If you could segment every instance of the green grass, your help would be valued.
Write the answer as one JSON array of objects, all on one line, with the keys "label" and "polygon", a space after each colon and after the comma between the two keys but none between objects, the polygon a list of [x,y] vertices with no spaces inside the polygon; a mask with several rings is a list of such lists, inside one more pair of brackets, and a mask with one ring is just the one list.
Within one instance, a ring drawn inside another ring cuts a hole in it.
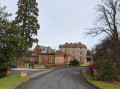
[{"label": "green grass", "polygon": [[17,65],[17,68],[21,68],[21,65]]},{"label": "green grass", "polygon": [[24,63],[24,68],[29,68],[29,63],[25,64]]},{"label": "green grass", "polygon": [[90,65],[90,63],[86,63],[84,64],[80,64],[81,67],[86,67]]},{"label": "green grass", "polygon": [[39,68],[44,69],[46,67],[43,65],[35,64],[35,68]]},{"label": "green grass", "polygon": [[95,81],[93,78],[93,77],[86,73],[82,73],[85,78],[91,83],[97,86],[102,89],[120,89],[120,82],[119,84],[115,84],[107,83],[100,81]]},{"label": "green grass", "polygon": [[54,67],[52,68],[47,68],[50,69],[58,69],[63,67]]},{"label": "green grass", "polygon": [[[22,66],[25,68],[29,68],[29,63],[27,63]],[[21,68],[21,64],[16,66],[18,67],[16,68]]]},{"label": "green grass", "polygon": [[16,74],[12,75],[10,75],[6,77],[0,78],[0,89],[9,89],[13,87],[23,81],[29,78],[27,77],[21,78],[20,75]]}]

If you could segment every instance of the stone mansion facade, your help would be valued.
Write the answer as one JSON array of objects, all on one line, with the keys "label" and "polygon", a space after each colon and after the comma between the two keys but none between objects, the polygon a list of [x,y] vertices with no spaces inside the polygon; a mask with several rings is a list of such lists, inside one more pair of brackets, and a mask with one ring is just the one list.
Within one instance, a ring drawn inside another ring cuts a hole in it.
[{"label": "stone mansion facade", "polygon": [[87,63],[87,49],[86,45],[81,43],[81,42],[77,43],[66,43],[62,45],[59,45],[59,50],[66,54],[73,56],[72,57],[72,59],[76,59],[81,63]]},{"label": "stone mansion facade", "polygon": [[69,64],[70,61],[74,59],[76,59],[81,63],[87,63],[87,57],[86,59],[87,55],[87,49],[86,45],[85,45],[80,42],[78,43],[66,43],[63,45],[59,45],[59,50],[57,51],[54,50],[49,47],[46,47],[37,45],[32,52],[32,54],[29,58],[29,62],[32,64],[47,65],[58,65]]}]

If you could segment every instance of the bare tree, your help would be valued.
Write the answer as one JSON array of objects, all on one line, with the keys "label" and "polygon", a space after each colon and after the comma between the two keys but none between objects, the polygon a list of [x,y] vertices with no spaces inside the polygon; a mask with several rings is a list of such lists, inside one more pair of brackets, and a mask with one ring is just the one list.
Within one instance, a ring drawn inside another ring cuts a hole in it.
[{"label": "bare tree", "polygon": [[96,47],[96,51],[95,55],[97,59],[99,56],[100,60],[108,59],[106,60],[112,60],[116,66],[117,72],[119,72],[115,74],[119,74],[118,73],[120,74],[120,69],[119,71],[120,67],[120,36],[119,38],[120,34],[120,0],[102,0],[102,3],[98,5],[97,9],[98,13],[97,23],[96,23],[95,27],[91,28],[89,28],[89,31],[85,34],[90,35],[94,37],[100,34],[104,33],[108,34],[107,38],[99,44]]},{"label": "bare tree", "polygon": [[120,29],[119,31],[120,27],[120,0],[102,0],[102,3],[98,5],[97,12],[98,10],[99,16],[97,19],[97,22],[95,27],[94,28],[90,28],[88,32],[86,34],[88,35],[95,36],[102,33],[106,33],[112,38],[115,40],[118,40],[118,36],[120,33]]}]

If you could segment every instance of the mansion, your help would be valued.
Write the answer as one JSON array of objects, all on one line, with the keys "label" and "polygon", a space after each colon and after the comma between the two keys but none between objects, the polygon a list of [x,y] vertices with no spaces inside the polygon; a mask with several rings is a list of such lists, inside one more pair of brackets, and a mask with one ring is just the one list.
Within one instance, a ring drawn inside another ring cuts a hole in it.
[{"label": "mansion", "polygon": [[86,60],[87,53],[87,49],[86,45],[85,45],[80,42],[78,43],[73,43],[75,44],[71,43],[69,44],[70,43],[66,43],[63,45],[59,45],[59,50],[57,51],[54,50],[49,47],[46,47],[37,45],[32,52],[32,54],[29,58],[29,62],[32,64],[36,63],[34,64],[45,65],[60,65],[69,64],[70,61],[74,59],[77,59],[80,63],[84,63],[88,62]]},{"label": "mansion", "polygon": [[73,59],[79,60],[78,61],[81,63],[87,63],[87,49],[86,45],[81,43],[81,42],[77,43],[66,43],[63,45],[59,45],[59,50],[64,53],[72,56],[70,57]]}]

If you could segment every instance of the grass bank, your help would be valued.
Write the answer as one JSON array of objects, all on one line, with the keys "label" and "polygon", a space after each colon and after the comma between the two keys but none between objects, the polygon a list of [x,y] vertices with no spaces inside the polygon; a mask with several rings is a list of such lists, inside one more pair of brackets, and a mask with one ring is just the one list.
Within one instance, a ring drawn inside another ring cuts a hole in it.
[{"label": "grass bank", "polygon": [[93,77],[86,73],[82,73],[85,78],[91,83],[97,86],[102,89],[120,89],[120,83],[116,84],[107,83],[100,81],[95,81],[93,78]]},{"label": "grass bank", "polygon": [[28,77],[24,78],[21,78],[19,74],[13,74],[15,75],[11,75],[6,77],[0,78],[0,89],[9,89],[13,87],[23,81],[29,78]]},{"label": "grass bank", "polygon": [[80,64],[81,67],[86,67],[90,65],[90,63],[86,63],[84,64]]}]

